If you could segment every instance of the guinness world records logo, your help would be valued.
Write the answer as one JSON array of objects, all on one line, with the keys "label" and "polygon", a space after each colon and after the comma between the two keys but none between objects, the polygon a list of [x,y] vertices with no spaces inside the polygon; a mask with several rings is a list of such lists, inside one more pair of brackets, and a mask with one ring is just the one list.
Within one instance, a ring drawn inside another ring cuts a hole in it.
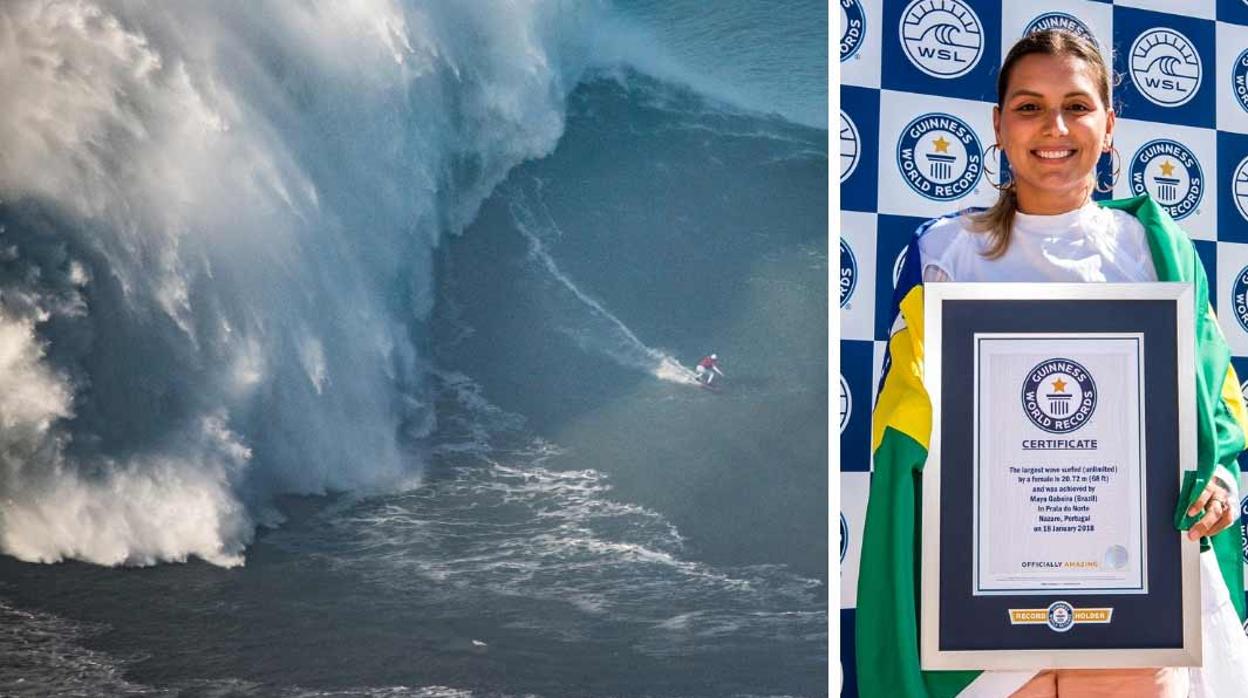
[{"label": "guinness world records logo", "polygon": [[1153,103],[1163,107],[1177,107],[1187,103],[1196,95],[1202,79],[1202,63],[1194,45],[1182,34],[1167,28],[1157,27],[1141,33],[1132,44],[1129,53],[1129,70],[1133,81],[1141,95]]},{"label": "guinness world records logo", "polygon": [[860,155],[861,140],[858,129],[853,121],[842,109],[840,115],[840,182],[844,182],[851,176],[859,161]]},{"label": "guinness world records logo", "polygon": [[1232,65],[1232,93],[1237,104],[1246,111],[1248,111],[1248,50],[1244,50],[1238,56]]},{"label": "guinness world records logo", "polygon": [[1099,47],[1099,43],[1090,28],[1080,20],[1072,15],[1062,12],[1055,12],[1042,13],[1037,16],[1027,25],[1022,34],[1026,36],[1036,32],[1053,29],[1060,29],[1073,33],[1091,41],[1095,45]]},{"label": "guinness world records logo", "polygon": [[897,146],[897,164],[903,179],[912,190],[926,198],[938,201],[950,201],[962,198],[973,191],[983,173],[983,149],[975,132],[967,123],[958,117],[942,113],[928,113],[915,118],[902,131]]},{"label": "guinness world records logo", "polygon": [[1091,375],[1084,366],[1070,359],[1056,357],[1040,362],[1028,372],[1023,382],[1021,400],[1024,412],[1032,423],[1043,431],[1056,434],[1070,433],[1085,425],[1095,410],[1097,399],[1097,390]]},{"label": "guinness world records logo", "polygon": [[1175,220],[1180,220],[1192,214],[1200,203],[1205,189],[1203,171],[1194,153],[1184,145],[1169,139],[1156,139],[1146,143],[1137,150],[1130,163],[1130,188],[1134,195],[1149,194],[1160,203]]},{"label": "guinness world records logo", "polygon": [[1235,317],[1241,328],[1248,333],[1248,265],[1239,271],[1232,284],[1232,306]]},{"label": "guinness world records logo", "polygon": [[907,57],[916,68],[932,77],[946,79],[961,77],[971,71],[982,57],[984,46],[983,25],[974,10],[961,0],[912,0],[903,11],[898,29],[901,44]]},{"label": "guinness world records logo", "polygon": [[1248,221],[1248,157],[1245,158],[1239,162],[1232,175],[1232,193],[1238,212]]},{"label": "guinness world records logo", "polygon": [[1064,601],[1056,601],[1048,607],[1046,615],[1046,623],[1049,628],[1056,632],[1067,632],[1074,624],[1074,609],[1070,604]]},{"label": "guinness world records logo", "polygon": [[845,240],[840,239],[840,277],[839,281],[840,307],[845,307],[852,296],[856,288],[858,273],[858,266],[852,250]]},{"label": "guinness world records logo", "polygon": [[844,62],[854,57],[862,46],[866,33],[866,17],[860,0],[840,0],[841,25],[840,48],[840,61]]},{"label": "guinness world records logo", "polygon": [[840,378],[840,433],[844,433],[852,415],[852,393],[848,384],[843,375],[838,378]]}]

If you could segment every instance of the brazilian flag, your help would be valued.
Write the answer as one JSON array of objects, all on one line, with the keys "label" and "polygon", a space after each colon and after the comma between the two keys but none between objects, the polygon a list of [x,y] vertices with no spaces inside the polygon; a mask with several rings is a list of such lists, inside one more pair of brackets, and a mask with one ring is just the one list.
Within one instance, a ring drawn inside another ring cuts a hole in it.
[{"label": "brazilian flag", "polygon": [[[931,432],[931,406],[922,381],[924,346],[923,289],[917,240],[923,233],[922,228],[910,244],[892,304],[892,322],[884,371],[872,419],[873,470],[859,573],[855,646],[860,694],[865,698],[947,697],[988,690],[995,672],[920,670],[918,632],[920,484]],[[1158,204],[1147,196],[1099,203],[1134,215],[1144,227],[1159,281],[1192,283],[1196,305],[1195,341],[1198,465],[1190,501],[1176,503],[1176,512],[1186,512],[1220,465],[1238,480],[1237,456],[1244,448],[1248,429],[1238,380],[1230,364],[1230,353],[1208,300],[1208,281],[1191,241]],[[1240,525],[1233,525],[1206,542],[1214,549],[1220,571],[1242,621],[1245,617]]]}]

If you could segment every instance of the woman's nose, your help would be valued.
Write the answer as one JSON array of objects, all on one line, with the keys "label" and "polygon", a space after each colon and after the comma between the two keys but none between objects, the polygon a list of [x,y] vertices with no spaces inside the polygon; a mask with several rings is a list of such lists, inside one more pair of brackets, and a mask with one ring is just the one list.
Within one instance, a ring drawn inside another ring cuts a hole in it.
[{"label": "woman's nose", "polygon": [[1066,126],[1061,110],[1051,110],[1045,119],[1045,131],[1053,134],[1064,135],[1069,132]]}]

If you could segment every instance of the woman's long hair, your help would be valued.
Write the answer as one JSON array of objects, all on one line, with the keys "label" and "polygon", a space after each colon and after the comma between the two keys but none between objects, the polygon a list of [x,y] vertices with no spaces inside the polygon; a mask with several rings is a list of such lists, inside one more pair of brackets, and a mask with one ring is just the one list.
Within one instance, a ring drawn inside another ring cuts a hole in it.
[{"label": "woman's long hair", "polygon": [[[1022,57],[1034,54],[1075,57],[1084,61],[1091,70],[1103,104],[1108,109],[1111,105],[1111,73],[1096,45],[1091,41],[1077,34],[1062,29],[1050,29],[1029,34],[1015,43],[1005,58],[998,76],[997,85],[998,109],[1002,109],[1013,68]],[[1017,210],[1016,184],[1012,181],[1000,193],[994,205],[982,212],[969,215],[972,230],[989,235],[989,242],[982,255],[989,259],[997,259],[1007,251],[1010,240],[1010,233]]]}]

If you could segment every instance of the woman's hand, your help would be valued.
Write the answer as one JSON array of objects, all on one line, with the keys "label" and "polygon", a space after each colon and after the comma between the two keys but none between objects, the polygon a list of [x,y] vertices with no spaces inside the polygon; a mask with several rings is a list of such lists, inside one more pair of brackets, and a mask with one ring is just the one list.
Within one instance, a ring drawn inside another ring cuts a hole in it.
[{"label": "woman's hand", "polygon": [[1212,536],[1229,527],[1235,520],[1236,507],[1228,501],[1228,491],[1215,475],[1202,492],[1200,497],[1187,513],[1188,517],[1195,516],[1204,510],[1205,515],[1188,530],[1188,539],[1194,541],[1203,536]]}]

